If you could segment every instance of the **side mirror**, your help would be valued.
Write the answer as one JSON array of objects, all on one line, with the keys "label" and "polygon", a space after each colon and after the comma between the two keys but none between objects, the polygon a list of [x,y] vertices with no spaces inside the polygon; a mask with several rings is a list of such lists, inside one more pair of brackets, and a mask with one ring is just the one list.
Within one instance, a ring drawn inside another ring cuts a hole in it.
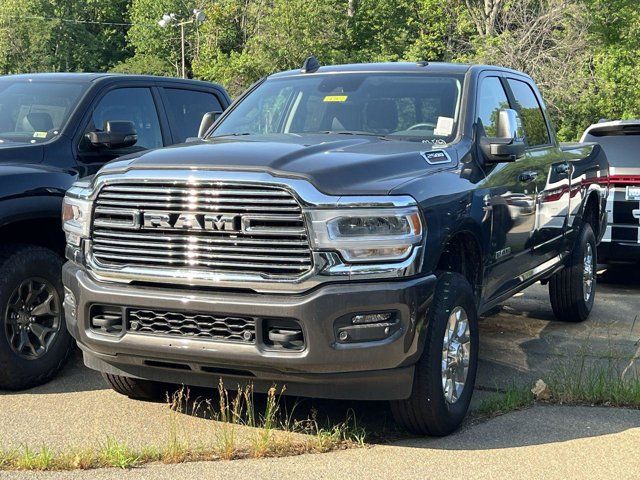
[{"label": "side mirror", "polygon": [[103,131],[97,132],[90,132],[85,135],[88,140],[94,147],[112,149],[118,149],[130,147],[136,144],[138,138],[134,123],[129,121],[106,121],[104,125]]},{"label": "side mirror", "polygon": [[198,134],[198,138],[203,138],[206,133],[222,114],[222,111],[211,111],[213,112],[208,112],[203,115],[199,129]]},{"label": "side mirror", "polygon": [[497,131],[497,137],[484,137],[480,139],[480,147],[484,155],[486,161],[489,163],[514,162],[525,153],[526,148],[522,131],[522,122],[517,112],[512,109],[503,109],[498,112]]}]

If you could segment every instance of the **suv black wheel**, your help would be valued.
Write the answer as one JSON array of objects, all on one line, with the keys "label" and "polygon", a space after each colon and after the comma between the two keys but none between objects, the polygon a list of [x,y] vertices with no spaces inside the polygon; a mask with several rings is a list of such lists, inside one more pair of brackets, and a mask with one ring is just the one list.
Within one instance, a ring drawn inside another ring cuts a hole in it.
[{"label": "suv black wheel", "polygon": [[101,373],[104,379],[114,391],[133,399],[144,400],[162,400],[169,390],[167,386],[163,383],[111,374],[105,373]]},{"label": "suv black wheel", "polygon": [[13,246],[0,249],[0,388],[14,390],[29,388],[44,383],[57,374],[67,361],[73,349],[74,343],[66,328],[62,305],[64,292],[61,280],[62,258],[49,249],[35,246]]},{"label": "suv black wheel", "polygon": [[447,435],[459,427],[464,419],[470,403],[476,377],[479,339],[476,303],[471,285],[462,275],[455,273],[443,273],[439,278],[432,307],[429,312],[424,350],[422,355],[416,366],[412,395],[406,400],[391,402],[392,411],[395,421],[414,434],[440,436]]},{"label": "suv black wheel", "polygon": [[568,262],[564,269],[552,276],[549,282],[549,291],[552,308],[555,315],[559,320],[570,322],[582,322],[589,316],[593,306],[596,292],[596,282],[597,256],[596,239],[590,223],[584,223],[581,229]]}]

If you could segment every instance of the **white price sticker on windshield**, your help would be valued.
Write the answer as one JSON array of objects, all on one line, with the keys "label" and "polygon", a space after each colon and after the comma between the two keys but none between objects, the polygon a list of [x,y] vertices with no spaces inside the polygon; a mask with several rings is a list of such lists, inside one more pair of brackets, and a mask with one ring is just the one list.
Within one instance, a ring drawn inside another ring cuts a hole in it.
[{"label": "white price sticker on windshield", "polygon": [[454,125],[454,119],[449,117],[445,117],[439,116],[436,127],[434,131],[434,135],[439,136],[449,136],[453,133]]}]

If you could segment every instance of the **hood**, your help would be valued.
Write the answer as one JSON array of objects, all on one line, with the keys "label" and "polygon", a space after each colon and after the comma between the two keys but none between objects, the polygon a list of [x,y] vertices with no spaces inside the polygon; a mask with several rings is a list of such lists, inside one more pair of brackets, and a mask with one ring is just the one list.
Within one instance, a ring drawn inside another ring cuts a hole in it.
[{"label": "hood", "polygon": [[267,172],[275,176],[303,178],[310,182],[320,191],[329,195],[364,195],[387,194],[395,187],[417,177],[455,165],[455,158],[450,151],[453,162],[443,165],[430,165],[421,153],[444,148],[416,142],[386,140],[370,136],[318,135],[277,135],[261,136],[253,135],[240,137],[226,137],[151,151],[132,159],[123,159],[112,162],[100,172],[107,173],[122,169],[167,169],[190,168],[218,170],[238,170]]},{"label": "hood", "polygon": [[4,163],[0,162],[0,201],[15,198],[29,196],[53,196],[62,197],[66,191],[77,178],[77,173],[73,171],[61,169],[54,167],[41,164],[28,164]]},{"label": "hood", "polygon": [[0,166],[5,163],[38,163],[42,162],[44,154],[44,148],[40,145],[34,145],[11,142],[2,142],[0,145]]}]

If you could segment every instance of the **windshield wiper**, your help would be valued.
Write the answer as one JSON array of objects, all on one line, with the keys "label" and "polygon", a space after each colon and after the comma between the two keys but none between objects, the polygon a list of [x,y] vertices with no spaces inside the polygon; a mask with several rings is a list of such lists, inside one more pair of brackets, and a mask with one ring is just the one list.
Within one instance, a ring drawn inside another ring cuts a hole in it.
[{"label": "windshield wiper", "polygon": [[256,133],[250,132],[234,132],[236,133],[231,133],[206,137],[210,139],[213,138],[218,138],[230,136],[244,136],[253,135]]},{"label": "windshield wiper", "polygon": [[329,134],[342,135],[365,136],[369,136],[376,137],[383,140],[391,140],[391,138],[381,134],[377,134],[369,132],[361,131],[339,130],[334,131],[330,130],[314,132],[308,132],[310,133]]}]

